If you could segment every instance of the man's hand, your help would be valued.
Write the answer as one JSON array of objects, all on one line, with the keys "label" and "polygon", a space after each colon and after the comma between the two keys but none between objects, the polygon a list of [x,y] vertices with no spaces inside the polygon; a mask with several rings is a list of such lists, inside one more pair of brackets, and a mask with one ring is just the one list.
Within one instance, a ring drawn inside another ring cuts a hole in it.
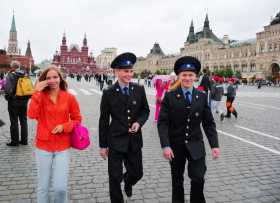
[{"label": "man's hand", "polygon": [[219,158],[220,154],[220,149],[218,148],[212,148],[212,155],[213,159],[215,159]]},{"label": "man's hand", "polygon": [[52,134],[55,134],[62,133],[64,129],[63,125],[58,125],[52,130]]},{"label": "man's hand", "polygon": [[133,133],[131,134],[137,133],[140,128],[140,124],[137,122],[136,122],[132,124],[131,128],[129,128],[129,133]]},{"label": "man's hand", "polygon": [[100,151],[100,155],[105,161],[108,156],[108,148],[101,148]]},{"label": "man's hand", "polygon": [[163,154],[164,158],[170,161],[174,158],[174,155],[172,149],[170,147],[166,147],[163,151]]}]

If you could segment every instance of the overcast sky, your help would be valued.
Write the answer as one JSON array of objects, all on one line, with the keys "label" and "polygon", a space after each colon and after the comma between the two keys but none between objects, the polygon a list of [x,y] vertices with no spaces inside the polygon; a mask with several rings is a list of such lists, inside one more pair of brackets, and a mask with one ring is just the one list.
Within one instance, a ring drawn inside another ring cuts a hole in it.
[{"label": "overcast sky", "polygon": [[263,30],[263,26],[268,25],[270,21],[280,10],[280,0],[169,0],[0,0],[0,48],[7,47],[12,17],[13,9],[15,12],[16,26],[18,34],[18,42],[23,54],[25,53],[27,41],[30,40],[32,52],[36,63],[44,59],[50,59],[61,44],[61,39],[64,31],[66,32],[67,44],[79,44],[80,47],[85,33],[87,34],[89,48],[93,53],[95,57],[99,54],[102,49],[106,47],[116,47],[119,53],[127,51],[132,51],[138,56],[146,56],[155,42],[159,42],[161,47],[166,54],[178,53],[185,41],[187,36],[191,20],[193,19],[194,23],[195,31],[202,29],[206,13],[208,13],[211,28],[216,35],[221,39],[227,33],[231,39],[243,40],[256,37],[256,33]]}]

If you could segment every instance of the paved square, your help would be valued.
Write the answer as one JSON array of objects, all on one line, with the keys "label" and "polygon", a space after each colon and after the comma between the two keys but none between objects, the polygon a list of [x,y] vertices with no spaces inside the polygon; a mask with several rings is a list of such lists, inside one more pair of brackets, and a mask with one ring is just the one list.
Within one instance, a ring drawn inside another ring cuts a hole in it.
[{"label": "paved square", "polygon": [[[260,90],[253,86],[241,86],[238,91],[238,96],[234,103],[239,114],[238,119],[226,119],[221,123],[217,115],[214,115],[217,123],[220,145],[222,154],[219,160],[212,160],[207,140],[205,140],[207,148],[207,164],[208,168],[206,176],[205,195],[208,203],[228,202],[235,203],[273,203],[280,202],[280,106],[280,88],[264,87]],[[69,78],[70,90],[79,99],[84,124],[90,129],[92,142],[91,147],[84,151],[72,150],[72,154],[69,184],[69,194],[70,202],[109,202],[107,166],[107,161],[102,160],[99,155],[98,142],[98,128],[99,108],[101,93],[95,85],[95,82],[87,83],[83,81],[79,83]],[[9,125],[7,109],[7,102],[1,96],[0,101],[0,117],[8,123],[0,129],[0,203],[36,203],[36,170],[33,141],[35,130],[35,122],[29,120],[29,145],[13,148],[5,146],[9,139]],[[153,122],[154,90],[146,87],[148,100],[151,107],[151,115],[143,130],[144,146],[143,150],[144,176],[140,182],[133,188],[133,197],[131,202],[143,202],[152,203],[161,202],[166,203],[171,202],[171,187],[170,170],[168,162],[163,159],[156,128],[156,124]],[[186,172],[185,177],[185,191],[186,201],[189,202],[189,180]]]}]

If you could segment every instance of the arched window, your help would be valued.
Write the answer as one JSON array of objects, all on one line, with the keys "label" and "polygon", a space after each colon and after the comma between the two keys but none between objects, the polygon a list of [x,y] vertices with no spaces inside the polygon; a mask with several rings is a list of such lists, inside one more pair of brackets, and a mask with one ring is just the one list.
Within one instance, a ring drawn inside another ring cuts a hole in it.
[{"label": "arched window", "polygon": [[269,50],[270,52],[273,51],[272,44],[269,44]]},{"label": "arched window", "polygon": [[248,72],[247,68],[247,64],[245,63],[243,63],[241,68],[242,72]]},{"label": "arched window", "polygon": [[264,44],[260,44],[260,52],[263,53],[264,51]]},{"label": "arched window", "polygon": [[250,72],[255,72],[256,71],[256,67],[255,63],[251,63],[250,66]]}]

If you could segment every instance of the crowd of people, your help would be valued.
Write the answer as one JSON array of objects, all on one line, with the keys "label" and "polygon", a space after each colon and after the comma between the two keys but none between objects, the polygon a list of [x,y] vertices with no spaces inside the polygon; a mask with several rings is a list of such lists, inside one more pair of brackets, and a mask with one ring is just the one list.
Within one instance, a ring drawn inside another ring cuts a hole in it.
[{"label": "crowd of people", "polygon": [[[236,92],[238,88],[238,81],[235,77],[225,78],[220,76],[214,75],[210,76],[209,72],[205,68],[201,75],[196,79],[195,83],[198,90],[204,92],[207,96],[208,103],[213,112],[217,113],[222,121],[226,118],[230,118],[232,113],[237,119],[238,115],[236,110],[233,106],[233,102],[236,96]],[[180,84],[174,72],[167,77],[159,76],[155,75],[151,80],[151,82],[156,90],[155,103],[155,110],[154,121],[157,122],[161,104],[162,101],[166,92],[176,89]],[[226,98],[226,112],[222,112],[221,103],[224,95]]]},{"label": "crowd of people", "polygon": [[73,79],[75,79],[75,77],[78,82],[81,82],[81,80],[83,77],[85,81],[90,83],[93,80],[95,80],[96,86],[97,84],[102,92],[105,83],[108,86],[112,85],[115,80],[115,78],[114,74],[110,73],[95,73],[97,74],[91,73],[87,73],[87,72],[85,73],[70,73],[68,76]]},{"label": "crowd of people", "polygon": [[[77,99],[67,91],[68,87],[65,78],[58,68],[52,65],[42,72],[36,82],[31,96],[28,91],[28,73],[18,71],[18,67],[14,67],[6,77],[5,91],[11,124],[10,131],[12,140],[6,145],[11,147],[28,144],[27,125],[27,117],[37,120],[37,130],[35,138],[35,150],[37,173],[37,203],[48,203],[50,198],[49,189],[53,187],[54,203],[64,203],[68,201],[68,187],[71,141],[71,131],[81,122],[82,117]],[[205,152],[200,124],[202,123],[211,148],[213,158],[218,158],[220,153],[217,133],[214,120],[209,106],[206,94],[194,89],[194,83],[201,66],[199,61],[192,57],[181,57],[174,65],[175,78],[166,82],[155,80],[155,88],[164,90],[157,93],[157,125],[164,158],[170,161],[172,181],[172,202],[184,202],[183,171],[187,160],[189,167],[188,173],[191,180],[191,203],[205,203],[203,191],[204,177],[206,171]],[[108,86],[103,92],[100,105],[99,130],[99,138],[100,156],[104,159],[108,159],[109,190],[111,203],[121,203],[133,195],[133,187],[143,176],[143,167],[142,152],[143,142],[141,129],[149,117],[150,111],[144,86],[132,82],[133,74],[133,66],[136,61],[136,56],[132,53],[123,53],[115,58],[111,64],[116,77],[114,84],[110,83],[105,75],[83,75],[87,82],[94,78],[99,82],[106,81]],[[68,75],[81,81],[82,74]],[[21,139],[19,139],[18,119],[20,120],[21,130]],[[152,87],[152,77],[147,82],[148,87]],[[125,199],[122,192],[121,182],[124,182],[124,189]],[[18,92],[19,80],[21,85],[22,92]],[[126,168],[123,174],[123,166]],[[23,76],[26,80],[21,79]]]},{"label": "crowd of people", "polygon": [[[206,202],[204,195],[204,187],[206,168],[206,151],[203,139],[202,127],[210,146],[213,159],[217,159],[220,155],[218,136],[213,113],[218,113],[222,122],[226,117],[230,118],[232,113],[237,119],[238,115],[233,105],[236,96],[237,82],[235,78],[225,78],[213,75],[211,77],[205,68],[200,76],[201,65],[199,60],[190,56],[181,57],[174,63],[174,72],[167,76],[155,76],[151,75],[144,80],[144,86],[140,84],[140,77],[136,83],[132,82],[134,72],[133,67],[136,61],[136,56],[132,53],[124,53],[117,56],[110,65],[115,74],[68,74],[69,78],[81,82],[82,78],[87,82],[95,81],[103,92],[100,104],[99,127],[99,139],[100,155],[104,160],[108,159],[109,192],[111,203],[122,203],[133,195],[133,187],[144,176],[143,169],[142,149],[143,145],[142,130],[150,114],[150,110],[146,95],[145,86],[156,89],[154,120],[157,124],[158,134],[164,158],[169,161],[170,167],[172,190],[171,203],[185,203],[184,181],[185,165],[189,166],[187,172],[190,179],[190,203],[202,203]],[[37,169],[37,203],[47,203],[50,199],[49,189],[53,187],[54,203],[66,203],[68,199],[68,190],[69,168],[71,157],[71,133],[75,127],[81,123],[82,117],[78,101],[75,96],[68,92],[68,85],[64,76],[56,66],[51,65],[41,73],[33,87],[28,86],[29,78],[27,72],[17,65],[13,65],[11,70],[6,76],[6,82],[4,89],[10,120],[10,129],[11,141],[6,144],[10,147],[16,147],[20,145],[28,145],[27,116],[31,119],[37,120],[37,130],[34,143]],[[226,112],[222,111],[220,107],[223,96],[226,96]],[[6,124],[0,120],[0,126]],[[20,137],[19,132],[18,119],[20,123]],[[224,82],[228,83],[225,91]],[[120,188],[124,181],[124,189]],[[28,89],[32,88],[32,95]],[[104,83],[108,85],[104,89]],[[22,88],[21,94],[18,88]],[[123,174],[123,166],[126,170]],[[21,85],[17,84],[21,81]]]}]

